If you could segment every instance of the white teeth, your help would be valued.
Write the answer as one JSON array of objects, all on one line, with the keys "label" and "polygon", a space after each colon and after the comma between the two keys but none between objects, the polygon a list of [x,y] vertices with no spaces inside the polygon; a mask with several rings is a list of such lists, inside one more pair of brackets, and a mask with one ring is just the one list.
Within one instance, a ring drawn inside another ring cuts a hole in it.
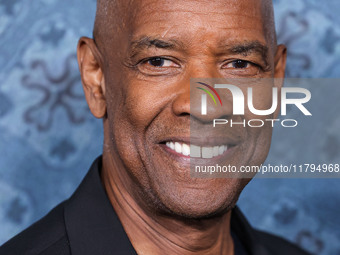
[{"label": "white teeth", "polygon": [[214,157],[219,155],[219,146],[214,146],[213,149],[213,155]]},{"label": "white teeth", "polygon": [[182,154],[186,156],[189,156],[190,154],[190,149],[189,145],[183,143],[182,146]]},{"label": "white teeth", "polygon": [[176,142],[175,143],[175,151],[178,153],[182,153],[182,147],[180,143]]},{"label": "white teeth", "polygon": [[212,158],[213,156],[213,148],[211,147],[202,147],[202,158]]},{"label": "white teeth", "polygon": [[223,154],[224,150],[224,146],[223,145],[219,147],[219,153],[220,155]]},{"label": "white teeth", "polygon": [[227,151],[228,147],[227,145],[218,146],[210,147],[202,147],[195,145],[189,145],[185,143],[175,142],[166,142],[166,146],[172,150],[176,151],[176,152],[185,156],[190,156],[194,158],[212,158],[221,155],[226,151]]},{"label": "white teeth", "polygon": [[194,145],[190,145],[190,156],[193,157],[200,158],[201,156],[201,147],[199,146]]}]

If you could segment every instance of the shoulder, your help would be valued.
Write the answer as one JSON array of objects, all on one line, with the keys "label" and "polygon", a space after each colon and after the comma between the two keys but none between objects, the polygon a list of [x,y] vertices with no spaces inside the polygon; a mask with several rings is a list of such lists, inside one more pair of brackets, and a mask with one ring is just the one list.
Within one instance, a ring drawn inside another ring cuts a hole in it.
[{"label": "shoulder", "polygon": [[61,255],[65,255],[70,254],[70,251],[68,243],[68,238],[66,232],[64,221],[64,203],[60,204],[49,212],[47,215],[16,236],[11,239],[0,247],[0,255]]},{"label": "shoulder", "polygon": [[290,255],[310,255],[310,254],[288,241],[278,236],[261,231],[257,230],[255,230],[257,238],[268,251],[270,254],[283,255],[289,254]]},{"label": "shoulder", "polygon": [[231,221],[231,227],[234,232],[238,237],[248,251],[252,254],[271,255],[275,254],[276,255],[309,255],[309,254],[297,246],[282,238],[275,235],[264,232],[256,229],[251,226],[243,214],[237,206],[233,210]]}]

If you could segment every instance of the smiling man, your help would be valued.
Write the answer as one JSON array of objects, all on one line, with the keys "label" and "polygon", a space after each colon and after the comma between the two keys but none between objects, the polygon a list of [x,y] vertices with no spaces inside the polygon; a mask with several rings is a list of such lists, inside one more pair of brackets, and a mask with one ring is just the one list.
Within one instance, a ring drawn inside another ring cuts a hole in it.
[{"label": "smiling man", "polygon": [[[235,205],[240,194],[250,178],[194,178],[190,176],[190,163],[219,160],[236,165],[259,165],[265,161],[270,145],[272,128],[269,124],[261,128],[240,127],[228,130],[227,135],[219,139],[193,135],[189,127],[194,123],[201,134],[208,134],[207,124],[215,118],[222,117],[237,120],[232,114],[232,100],[227,101],[223,110],[217,110],[208,116],[202,115],[191,103],[195,98],[190,98],[190,78],[284,78],[287,49],[282,45],[277,46],[274,26],[272,2],[268,0],[182,0],[99,0],[94,30],[94,39],[81,38],[78,47],[78,61],[87,102],[94,116],[104,120],[104,146],[103,155],[95,161],[82,183],[70,199],[60,204],[41,220],[5,244],[0,250],[0,254],[77,254],[81,255],[94,254],[245,254],[305,254],[302,250],[279,238],[252,229]],[[254,96],[257,108],[266,109],[270,106],[272,86],[267,83],[258,86]],[[200,155],[190,158],[190,142]],[[254,116],[247,112],[243,119],[250,119]]]}]

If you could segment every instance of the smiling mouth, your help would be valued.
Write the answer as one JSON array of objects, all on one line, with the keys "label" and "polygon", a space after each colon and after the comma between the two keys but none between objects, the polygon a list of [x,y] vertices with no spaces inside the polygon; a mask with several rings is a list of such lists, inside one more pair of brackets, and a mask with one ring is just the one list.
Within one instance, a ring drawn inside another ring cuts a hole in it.
[{"label": "smiling mouth", "polygon": [[165,143],[166,147],[170,149],[172,151],[187,157],[198,158],[209,159],[223,155],[231,146],[229,145],[222,145],[209,147],[203,146],[201,146],[179,142],[177,142],[169,141]]}]

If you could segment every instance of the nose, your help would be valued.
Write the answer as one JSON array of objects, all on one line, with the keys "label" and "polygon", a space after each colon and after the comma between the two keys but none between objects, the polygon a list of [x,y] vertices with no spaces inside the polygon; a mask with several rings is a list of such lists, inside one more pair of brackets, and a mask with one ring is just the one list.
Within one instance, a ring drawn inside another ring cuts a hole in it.
[{"label": "nose", "polygon": [[[193,66],[176,86],[178,93],[172,105],[173,113],[177,116],[189,116],[203,123],[210,123],[215,119],[227,119],[231,118],[232,112],[232,99],[231,95],[226,93],[227,90],[215,89],[215,84],[221,83],[223,79],[220,73],[217,72],[216,67],[209,67],[208,64],[204,65],[201,62],[200,66],[206,68],[200,68]],[[202,110],[202,106],[206,101],[206,115]]]}]

